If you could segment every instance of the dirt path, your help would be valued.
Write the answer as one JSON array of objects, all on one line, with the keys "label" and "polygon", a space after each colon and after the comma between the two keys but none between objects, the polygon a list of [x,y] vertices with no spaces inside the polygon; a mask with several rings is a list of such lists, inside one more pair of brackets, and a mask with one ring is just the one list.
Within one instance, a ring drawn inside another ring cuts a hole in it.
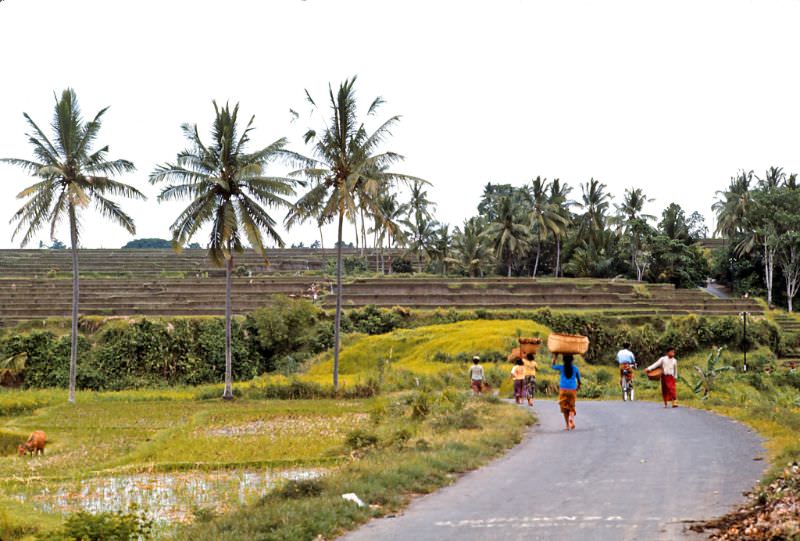
[{"label": "dirt path", "polygon": [[741,424],[715,414],[688,408],[666,409],[655,403],[578,402],[577,430],[569,433],[563,431],[563,421],[554,402],[537,402],[536,409],[540,421],[526,440],[504,457],[479,470],[466,475],[454,485],[415,501],[401,517],[379,519],[344,537],[346,541],[594,540],[670,540],[694,537],[684,530],[688,522],[717,516],[744,499],[741,495],[759,480],[764,470],[763,449],[759,437]]}]

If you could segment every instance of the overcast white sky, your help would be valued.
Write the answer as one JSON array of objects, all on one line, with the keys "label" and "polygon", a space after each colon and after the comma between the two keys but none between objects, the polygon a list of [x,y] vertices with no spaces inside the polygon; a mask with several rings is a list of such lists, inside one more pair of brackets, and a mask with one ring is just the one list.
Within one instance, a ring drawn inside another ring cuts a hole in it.
[{"label": "overcast white sky", "polygon": [[[185,146],[178,126],[184,122],[198,123],[205,134],[212,119],[211,99],[240,101],[244,115],[256,114],[255,145],[263,146],[282,136],[290,137],[292,149],[305,152],[300,136],[308,121],[290,124],[289,107],[304,111],[303,88],[322,99],[327,86],[357,73],[359,95],[365,104],[378,94],[388,100],[382,115],[401,114],[404,118],[387,148],[406,155],[406,162],[396,170],[430,179],[438,219],[455,225],[474,213],[484,185],[489,181],[521,184],[536,176],[559,177],[575,186],[595,176],[618,198],[628,186],[639,186],[656,199],[648,210],[657,215],[671,201],[709,216],[714,195],[740,167],[761,173],[772,164],[800,173],[800,113],[797,28],[800,21],[798,0],[541,1],[293,0],[248,1],[240,0],[141,0],[134,2],[91,0],[1,0],[0,5],[0,157],[31,157],[22,111],[47,126],[52,113],[54,91],[75,87],[85,116],[111,104],[99,142],[111,145],[110,157],[133,160],[139,171],[124,178],[152,197],[146,203],[120,201],[137,222],[137,237],[169,237],[168,228],[182,204],[155,205],[157,190],[145,180],[155,164],[171,159]],[[0,247],[12,247],[10,217],[22,203],[12,197],[32,181],[20,172],[0,164]],[[89,215],[85,221],[84,247],[118,247],[132,238],[123,230]],[[318,236],[312,227],[286,234],[286,241],[310,243]]]}]

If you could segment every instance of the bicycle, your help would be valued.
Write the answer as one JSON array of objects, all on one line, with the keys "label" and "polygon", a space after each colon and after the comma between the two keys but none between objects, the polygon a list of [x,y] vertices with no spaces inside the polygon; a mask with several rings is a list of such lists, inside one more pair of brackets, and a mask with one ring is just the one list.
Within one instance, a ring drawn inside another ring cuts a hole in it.
[{"label": "bicycle", "polygon": [[634,384],[633,380],[634,374],[634,369],[636,368],[636,364],[625,363],[620,366],[620,383],[623,401],[634,401]]}]

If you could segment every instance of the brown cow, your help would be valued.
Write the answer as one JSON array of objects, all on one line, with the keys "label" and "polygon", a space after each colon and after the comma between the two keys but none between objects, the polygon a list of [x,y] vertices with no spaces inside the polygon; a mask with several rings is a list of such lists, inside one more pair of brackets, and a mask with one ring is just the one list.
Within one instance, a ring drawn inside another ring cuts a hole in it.
[{"label": "brown cow", "polygon": [[26,442],[18,447],[18,454],[21,456],[27,453],[34,455],[38,453],[43,455],[46,443],[46,436],[43,431],[37,430],[32,433]]}]

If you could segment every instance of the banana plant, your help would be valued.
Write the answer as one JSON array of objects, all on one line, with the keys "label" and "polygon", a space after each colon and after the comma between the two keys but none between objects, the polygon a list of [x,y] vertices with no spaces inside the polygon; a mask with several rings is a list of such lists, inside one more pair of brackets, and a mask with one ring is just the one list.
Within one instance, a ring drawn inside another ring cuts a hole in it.
[{"label": "banana plant", "polygon": [[705,368],[695,365],[694,368],[698,375],[694,382],[690,382],[685,378],[681,376],[679,378],[682,382],[692,389],[693,393],[698,394],[702,393],[702,399],[704,400],[708,398],[715,385],[716,380],[722,372],[734,370],[734,367],[727,365],[721,365],[723,348],[715,348],[708,356]]}]

